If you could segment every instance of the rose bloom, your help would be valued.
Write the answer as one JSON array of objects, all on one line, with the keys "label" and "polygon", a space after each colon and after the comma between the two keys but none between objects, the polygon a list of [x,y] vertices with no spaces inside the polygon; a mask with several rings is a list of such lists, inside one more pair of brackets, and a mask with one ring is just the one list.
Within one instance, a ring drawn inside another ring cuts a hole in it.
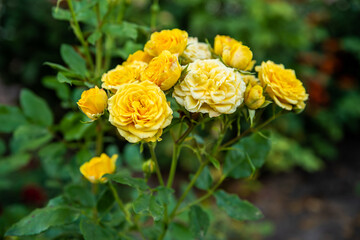
[{"label": "rose bloom", "polygon": [[172,109],[171,109],[164,93],[157,85],[149,81],[145,81],[138,83],[130,83],[121,85],[115,95],[110,98],[108,102],[109,106],[108,109],[110,114],[109,119],[110,123],[116,127],[121,135],[129,142],[134,143],[141,141],[141,140],[154,142],[160,139],[163,128],[167,127],[171,122],[172,118]]},{"label": "rose bloom", "polygon": [[128,65],[136,61],[145,62],[145,63],[149,63],[153,57],[151,56],[147,53],[141,50],[139,50],[134,53],[129,55],[128,59],[122,64],[124,65]]},{"label": "rose bloom", "polygon": [[154,32],[151,36],[150,40],[146,43],[144,49],[148,54],[152,56],[156,56],[160,55],[162,51],[167,50],[171,52],[173,54],[181,55],[186,47],[187,43],[188,35],[186,31],[184,31],[177,29],[173,29],[171,30],[163,30],[160,32]]},{"label": "rose bloom", "polygon": [[181,67],[178,61],[178,57],[175,55],[170,53],[169,51],[165,50],[159,56],[152,59],[149,64],[147,68],[141,73],[140,80],[145,81],[147,80],[152,82],[159,86],[164,91],[169,89],[177,82],[181,75]]},{"label": "rose bloom", "polygon": [[146,68],[148,64],[144,62],[140,61],[135,61],[130,64],[126,64],[125,66],[121,65],[119,65],[114,69],[113,69],[102,75],[102,87],[109,90],[116,91],[122,84],[135,82],[140,80],[140,73]]},{"label": "rose bloom", "polygon": [[298,109],[304,109],[305,105],[304,101],[308,100],[308,95],[301,81],[297,79],[294,70],[289,69],[285,69],[283,65],[278,65],[271,61],[262,62],[261,66],[257,66],[255,69],[258,73],[259,79],[261,83],[264,88],[266,87],[266,91],[269,95],[275,102],[278,106],[287,110]]},{"label": "rose bloom", "polygon": [[263,94],[263,88],[259,85],[253,85],[249,84],[246,89],[245,94],[245,105],[250,109],[255,110],[259,108],[263,105],[265,101],[265,97]]},{"label": "rose bloom", "polygon": [[103,89],[99,89],[96,85],[95,87],[88,90],[83,91],[83,92],[80,99],[77,103],[79,107],[90,119],[95,120],[103,114],[107,106],[107,102],[108,98],[106,93]]},{"label": "rose bloom", "polygon": [[185,50],[181,56],[183,57],[184,61],[182,61],[182,64],[187,64],[193,62],[198,59],[211,59],[212,57],[211,53],[207,44],[206,43],[198,42],[198,40],[197,38],[189,37],[187,46]]},{"label": "rose bloom", "polygon": [[115,164],[118,157],[118,155],[114,154],[111,158],[104,153],[102,153],[100,157],[93,157],[90,161],[86,162],[80,167],[80,171],[84,177],[88,179],[91,183],[103,183],[107,182],[107,180],[103,175],[107,174],[111,174],[115,172],[116,165]]},{"label": "rose bloom", "polygon": [[221,114],[230,114],[236,111],[237,107],[244,101],[244,94],[246,87],[241,75],[233,69],[227,67],[217,59],[213,59],[211,60],[198,60],[188,65],[187,73],[183,81],[179,84],[175,86],[173,95],[177,102],[191,112],[209,113],[209,117],[215,117]]},{"label": "rose bloom", "polygon": [[252,68],[255,63],[252,59],[253,55],[252,51],[246,46],[232,38],[225,36],[218,35],[215,37],[214,48],[214,52],[221,57],[225,64],[232,67],[242,70],[250,71]]}]

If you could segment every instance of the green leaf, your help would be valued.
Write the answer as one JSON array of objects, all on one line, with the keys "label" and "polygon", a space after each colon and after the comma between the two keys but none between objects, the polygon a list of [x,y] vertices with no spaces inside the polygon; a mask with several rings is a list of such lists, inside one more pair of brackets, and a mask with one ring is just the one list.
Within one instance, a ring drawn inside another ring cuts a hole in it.
[{"label": "green leaf", "polygon": [[62,9],[58,7],[53,7],[52,10],[52,14],[53,18],[59,20],[63,20],[67,21],[71,20],[71,15],[70,11],[63,9]]},{"label": "green leaf", "polygon": [[0,123],[1,121],[0,128],[0,132],[2,132],[9,133],[13,131],[19,126],[26,123],[26,120],[23,114],[19,109],[18,107],[8,106],[4,105],[0,105]]},{"label": "green leaf", "polygon": [[46,101],[43,99],[39,97],[29,90],[27,89],[23,89],[20,94],[20,104],[22,108],[25,115],[26,116],[32,121],[37,124],[44,126],[48,126],[52,125],[53,121],[53,116],[51,111]]},{"label": "green leaf", "polygon": [[174,192],[174,190],[170,188],[168,188],[164,186],[161,186],[157,187],[157,200],[162,204],[169,204],[171,200],[171,198]]},{"label": "green leaf", "polygon": [[193,239],[193,236],[188,227],[180,224],[178,223],[171,223],[169,227],[169,234],[171,237],[170,239],[174,240],[178,240]]},{"label": "green leaf", "polygon": [[238,196],[233,194],[229,194],[222,190],[219,190],[215,192],[214,196],[215,196],[218,207],[225,211],[230,217],[240,221],[245,220],[257,220],[263,218],[263,215],[260,210],[246,200],[241,200]]},{"label": "green leaf", "polygon": [[61,226],[67,224],[69,224],[75,221],[79,218],[79,212],[67,207],[45,207],[47,208],[37,209],[32,212],[27,216],[15,224],[6,232],[5,236],[22,236],[38,234],[46,230],[51,227],[57,226]]},{"label": "green leaf", "polygon": [[115,239],[117,238],[113,235],[113,231],[111,231],[93,222],[92,220],[88,219],[82,219],[80,223],[80,230],[85,240],[104,240]]},{"label": "green leaf", "polygon": [[203,170],[197,180],[195,184],[196,187],[203,190],[207,190],[210,189],[213,181],[208,166],[205,166]]},{"label": "green leaf", "polygon": [[141,194],[133,203],[133,208],[135,213],[138,214],[142,212],[148,211],[149,209],[150,202],[151,196],[148,194]]},{"label": "green leaf", "polygon": [[73,203],[78,204],[85,207],[94,207],[95,205],[95,198],[91,191],[87,188],[83,186],[72,184],[74,185],[69,185],[65,187],[65,189],[64,196]]},{"label": "green leaf", "polygon": [[67,68],[59,64],[49,62],[45,62],[44,65],[46,65],[54,69],[55,70],[64,72],[68,72],[71,71]]},{"label": "green leaf", "polygon": [[121,25],[115,24],[105,24],[103,27],[103,31],[107,34],[111,36],[117,37],[121,39],[129,39],[136,40],[137,36],[138,36],[137,29],[137,25],[132,23],[127,22],[123,22]]},{"label": "green leaf", "polygon": [[78,113],[70,112],[64,116],[60,124],[60,129],[64,135],[65,140],[69,141],[74,140],[78,140],[85,136],[87,132],[88,133],[91,134],[95,134],[95,125],[92,121],[92,123],[82,123],[88,120],[86,118],[82,113]]},{"label": "green leaf", "polygon": [[86,66],[86,62],[74,49],[74,48],[69,45],[65,44],[62,44],[60,50],[61,55],[64,61],[70,68],[71,69],[82,76],[86,76],[87,70]]},{"label": "green leaf", "polygon": [[19,153],[1,159],[0,162],[0,176],[3,175],[8,174],[21,168],[27,165],[29,162],[31,158],[32,157],[28,154],[23,153]]},{"label": "green leaf", "polygon": [[124,175],[124,173],[120,172],[119,173],[113,174],[106,174],[105,177],[111,180],[121,184],[127,185],[134,188],[138,189],[142,191],[146,190],[149,188],[144,179],[140,178],[134,178],[130,176]]},{"label": "green leaf", "polygon": [[220,170],[220,163],[217,159],[212,156],[208,156],[210,160],[210,161],[215,168],[219,170]]},{"label": "green leaf", "polygon": [[66,101],[70,99],[70,89],[68,86],[57,81],[55,77],[47,76],[42,79],[42,82],[44,86],[55,91],[57,96],[61,99],[61,100]]},{"label": "green leaf", "polygon": [[99,214],[105,214],[113,205],[115,200],[113,195],[110,189],[107,188],[106,190],[102,192],[99,199],[97,203],[97,207]]},{"label": "green leaf", "polygon": [[242,139],[238,142],[232,146],[233,149],[227,152],[225,159],[224,168],[224,174],[230,177],[237,178],[249,177],[253,172],[255,168],[260,168],[264,163],[267,155],[271,148],[270,141],[268,137],[268,134],[264,136],[264,134],[256,133],[248,137]]},{"label": "green leaf", "polygon": [[140,155],[140,150],[139,145],[131,144],[127,144],[124,149],[124,158],[126,162],[131,169],[135,171],[142,171],[142,165],[144,160],[141,154]]},{"label": "green leaf", "polygon": [[189,225],[190,229],[193,234],[195,239],[204,239],[204,238],[206,234],[210,223],[210,219],[207,213],[199,206],[193,206],[190,208],[189,215]]},{"label": "green leaf", "polygon": [[26,150],[34,150],[40,147],[51,140],[53,136],[52,135],[46,128],[40,126],[34,125],[22,125],[16,129],[10,143],[10,147],[12,152],[18,152]]},{"label": "green leaf", "polygon": [[56,178],[58,177],[65,172],[64,165],[64,156],[67,150],[66,146],[64,143],[60,142],[56,142],[48,145],[43,148],[39,151],[39,156],[43,167],[48,176]]},{"label": "green leaf", "polygon": [[101,32],[97,31],[96,31],[92,33],[87,40],[90,44],[95,45],[96,41],[100,38],[101,38],[102,34]]},{"label": "green leaf", "polygon": [[65,75],[60,72],[56,75],[58,76],[56,77],[60,84],[61,83],[66,83],[70,85],[72,85],[72,80],[71,80],[65,76]]},{"label": "green leaf", "polygon": [[157,200],[155,196],[152,196],[150,200],[149,210],[151,215],[154,219],[154,221],[159,221],[162,217],[164,214],[164,206],[160,204]]}]

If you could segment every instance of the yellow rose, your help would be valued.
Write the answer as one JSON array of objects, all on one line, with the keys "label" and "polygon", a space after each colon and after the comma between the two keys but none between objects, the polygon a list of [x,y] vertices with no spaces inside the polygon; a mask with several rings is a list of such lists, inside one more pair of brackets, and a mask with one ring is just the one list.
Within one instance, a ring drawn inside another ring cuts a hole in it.
[{"label": "yellow rose", "polygon": [[187,64],[193,62],[198,59],[211,59],[212,57],[211,53],[207,44],[206,43],[198,42],[198,40],[197,38],[189,37],[187,46],[185,50],[182,55],[184,61],[182,61],[182,64]]},{"label": "yellow rose", "polygon": [[81,98],[80,99],[77,103],[80,108],[90,119],[95,120],[103,114],[107,106],[107,102],[108,98],[106,93],[103,89],[99,89],[96,85],[95,87],[85,91],[81,94]]},{"label": "yellow rose", "polygon": [[134,53],[129,55],[128,59],[123,63],[123,65],[127,65],[132,63],[136,61],[145,62],[145,63],[149,63],[153,57],[151,56],[147,53],[141,50],[139,50]]},{"label": "yellow rose", "polygon": [[152,82],[159,86],[164,91],[169,89],[177,82],[181,75],[181,67],[179,63],[176,55],[170,53],[169,51],[165,50],[157,57],[153,58],[150,62],[148,66],[141,74],[140,80],[145,81],[147,80]]},{"label": "yellow rose", "polygon": [[102,75],[102,87],[109,90],[116,91],[122,84],[136,82],[140,80],[140,73],[146,68],[148,64],[144,62],[140,61],[135,61],[123,66],[124,65],[119,65],[114,69],[113,69]]},{"label": "yellow rose", "polygon": [[128,141],[132,143],[138,142],[142,140],[154,142],[160,138],[163,128],[167,127],[171,122],[173,113],[167,101],[164,92],[155,84],[149,81],[145,81],[138,83],[134,83],[124,84],[120,86],[115,95],[110,98],[108,102],[109,106],[108,109],[110,114],[109,119],[110,123],[116,127],[121,135]]},{"label": "yellow rose", "polygon": [[187,43],[188,35],[186,31],[184,31],[177,29],[173,29],[171,30],[163,30],[160,32],[154,32],[151,36],[150,40],[146,43],[144,49],[148,54],[152,56],[156,56],[160,55],[162,51],[167,50],[171,52],[173,54],[181,55],[186,47]]},{"label": "yellow rose", "polygon": [[260,85],[256,85],[252,86],[253,85],[249,84],[246,89],[245,94],[245,102],[246,106],[250,109],[255,110],[262,106],[264,104],[265,100],[265,96],[263,96],[263,89]]},{"label": "yellow rose", "polygon": [[252,61],[253,55],[251,50],[246,46],[232,38],[225,36],[221,36],[217,35],[215,38],[214,49],[215,54],[219,55],[225,63],[229,66],[242,70],[251,70],[255,62],[256,61]]},{"label": "yellow rose", "polygon": [[257,66],[255,69],[258,73],[259,79],[263,87],[266,88],[266,91],[269,95],[275,102],[279,106],[287,110],[298,109],[304,109],[305,105],[304,101],[308,100],[308,95],[301,81],[297,79],[294,70],[289,69],[285,69],[283,65],[278,65],[271,61],[262,62],[261,66]]},{"label": "yellow rose", "polygon": [[241,75],[233,69],[227,67],[217,59],[213,59],[211,60],[198,60],[188,65],[187,73],[183,81],[174,87],[173,96],[179,104],[183,106],[190,112],[195,112],[208,113],[210,117],[215,117],[221,114],[230,114],[236,111],[237,107],[244,101],[244,94],[246,87]]},{"label": "yellow rose", "polygon": [[100,157],[94,157],[89,161],[85,163],[80,167],[80,171],[84,177],[88,179],[91,183],[104,183],[108,180],[102,175],[108,174],[112,174],[115,170],[116,166],[115,164],[118,157],[118,155],[114,154],[111,158],[104,153],[102,153]]}]

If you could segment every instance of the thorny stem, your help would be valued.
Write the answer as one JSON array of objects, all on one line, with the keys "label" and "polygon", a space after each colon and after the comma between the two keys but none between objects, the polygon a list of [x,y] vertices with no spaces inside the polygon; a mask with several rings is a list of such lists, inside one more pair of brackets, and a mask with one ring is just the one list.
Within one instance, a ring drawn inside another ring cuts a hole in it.
[{"label": "thorny stem", "polygon": [[153,0],[153,2],[151,6],[151,30],[154,31],[156,30],[157,20],[157,15],[160,9],[159,4],[159,0]]},{"label": "thorny stem", "polygon": [[103,127],[101,118],[100,117],[97,121],[96,132],[97,132],[96,143],[96,155],[99,157],[103,150]]},{"label": "thorny stem", "polygon": [[181,148],[181,146],[175,143],[173,147],[173,151],[172,160],[170,171],[169,177],[167,183],[167,187],[170,188],[172,187],[172,185],[175,175],[177,165],[177,161],[179,156],[179,152]]}]

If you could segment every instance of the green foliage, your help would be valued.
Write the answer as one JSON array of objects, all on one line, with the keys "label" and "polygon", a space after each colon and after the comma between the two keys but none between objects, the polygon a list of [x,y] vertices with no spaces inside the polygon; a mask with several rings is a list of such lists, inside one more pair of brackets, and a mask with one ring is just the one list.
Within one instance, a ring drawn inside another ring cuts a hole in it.
[{"label": "green foliage", "polygon": [[218,190],[220,191],[215,192],[214,197],[215,195],[217,205],[222,209],[231,217],[237,220],[257,220],[263,218],[263,215],[260,210],[255,207],[250,203],[248,201],[242,200],[237,196],[232,194],[228,194],[222,190]]},{"label": "green foliage", "polygon": [[118,173],[105,175],[105,177],[115,182],[122,184],[127,185],[131,187],[135,188],[141,191],[147,190],[148,188],[148,187],[144,179],[142,178],[134,178],[124,174],[125,173],[120,172]]},{"label": "green foliage", "polygon": [[61,55],[65,63],[75,72],[81,75],[81,76],[85,76],[87,72],[86,62],[85,61],[79,54],[79,53],[74,50],[74,48],[66,44],[62,44],[60,50]]},{"label": "green foliage", "polygon": [[195,239],[205,239],[205,236],[209,227],[210,221],[208,214],[200,207],[198,206],[193,206],[190,208],[189,215],[189,223],[190,229],[193,234]]},{"label": "green foliage", "polygon": [[53,121],[53,115],[46,101],[43,99],[39,97],[29,90],[25,89],[23,89],[20,94],[20,103],[23,111],[26,117],[32,122],[39,125],[48,127],[52,125]]},{"label": "green foliage", "polygon": [[0,124],[0,132],[2,132],[9,133],[13,131],[19,126],[26,123],[26,120],[23,114],[18,107],[7,106],[5,105],[0,105],[0,120],[2,124]]},{"label": "green foliage", "polygon": [[249,177],[256,169],[261,167],[264,163],[267,155],[270,149],[269,134],[264,134],[256,133],[248,137],[242,139],[232,146],[233,150],[228,152],[225,158],[224,170],[224,174],[230,177],[236,178],[240,178]]},{"label": "green foliage", "polygon": [[20,168],[25,166],[26,165],[27,165],[31,158],[32,157],[28,154],[24,153],[17,153],[19,154],[15,154],[8,157],[2,158],[0,162],[0,176],[1,176],[12,173],[13,172],[20,169]]},{"label": "green foliage", "polygon": [[85,240],[103,240],[114,239],[115,237],[109,230],[101,226],[95,222],[89,219],[82,219],[80,223],[80,230]]},{"label": "green foliage", "polygon": [[69,207],[61,206],[55,207],[48,207],[41,209],[37,209],[32,212],[26,217],[14,225],[6,232],[5,236],[24,236],[36,234],[40,233],[46,230],[51,227],[58,226],[71,223],[75,221],[79,218],[79,212]]}]

